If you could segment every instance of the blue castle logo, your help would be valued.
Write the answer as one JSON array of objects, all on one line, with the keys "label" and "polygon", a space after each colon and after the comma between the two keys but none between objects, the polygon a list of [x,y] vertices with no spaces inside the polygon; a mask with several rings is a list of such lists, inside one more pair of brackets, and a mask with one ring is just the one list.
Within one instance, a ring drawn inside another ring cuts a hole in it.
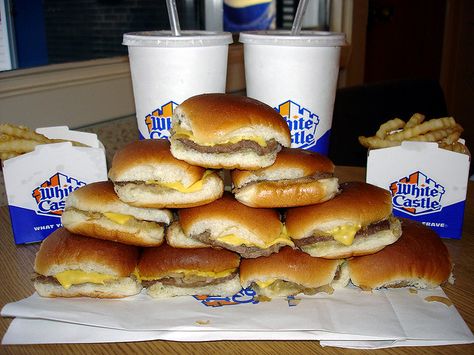
[{"label": "blue castle logo", "polygon": [[86,183],[58,172],[33,190],[32,195],[37,204],[37,208],[36,213],[42,215],[47,215],[61,217],[63,210],[64,210],[66,197],[73,191],[86,184]]},{"label": "blue castle logo", "polygon": [[313,113],[307,109],[292,101],[288,100],[275,108],[286,121],[291,131],[292,139],[292,147],[308,149],[316,144],[316,129],[319,123],[319,116]]},{"label": "blue castle logo", "polygon": [[413,216],[439,212],[442,208],[441,199],[445,192],[445,188],[426,175],[419,171],[418,171],[391,183],[389,189],[392,196],[392,201],[394,209],[401,211]]}]

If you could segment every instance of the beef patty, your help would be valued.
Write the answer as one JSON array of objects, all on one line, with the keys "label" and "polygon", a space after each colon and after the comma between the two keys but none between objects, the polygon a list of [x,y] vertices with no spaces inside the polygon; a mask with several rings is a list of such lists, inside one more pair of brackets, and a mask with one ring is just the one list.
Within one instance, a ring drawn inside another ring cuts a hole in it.
[{"label": "beef patty", "polygon": [[210,233],[206,231],[200,234],[191,236],[192,238],[197,240],[203,243],[216,247],[227,249],[235,252],[239,254],[245,258],[256,258],[262,256],[267,256],[273,253],[279,252],[277,251],[286,244],[277,243],[265,249],[260,248],[251,246],[239,245],[235,246],[212,239]]},{"label": "beef patty", "polygon": [[251,150],[262,156],[270,153],[277,152],[281,149],[280,145],[276,140],[272,139],[266,142],[268,144],[264,147],[255,142],[251,140],[244,140],[234,143],[221,144],[217,144],[213,146],[204,146],[200,145],[189,139],[185,138],[177,138],[183,145],[190,149],[192,149],[201,153],[230,153],[238,151],[247,150]]},{"label": "beef patty", "polygon": [[195,275],[191,276],[186,276],[183,274],[167,277],[155,280],[147,281],[142,281],[142,285],[149,288],[150,287],[157,282],[159,282],[164,285],[188,288],[200,287],[219,284],[228,281],[232,279],[237,275],[237,270],[229,275],[224,277],[218,278],[199,276]]}]

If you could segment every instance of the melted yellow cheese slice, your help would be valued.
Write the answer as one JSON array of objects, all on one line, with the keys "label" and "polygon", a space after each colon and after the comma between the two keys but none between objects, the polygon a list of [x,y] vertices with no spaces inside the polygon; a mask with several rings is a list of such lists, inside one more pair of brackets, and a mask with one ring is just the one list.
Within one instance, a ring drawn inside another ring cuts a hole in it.
[{"label": "melted yellow cheese slice", "polygon": [[333,238],[339,242],[347,246],[352,245],[354,238],[356,234],[360,229],[362,225],[351,225],[347,224],[349,225],[343,225],[336,228],[326,233],[333,235],[332,236]]},{"label": "melted yellow cheese slice", "polygon": [[[220,278],[225,277],[231,274],[237,270],[234,268],[216,272],[211,271],[191,270],[187,270],[181,269],[173,270],[169,273],[175,274],[176,273],[180,273],[184,274],[185,278],[187,276],[196,276],[203,277]],[[154,280],[158,278],[160,277],[154,276],[151,277],[139,275],[139,274],[136,270],[134,273],[140,281],[141,280]]]},{"label": "melted yellow cheese slice", "polygon": [[[267,146],[267,142],[264,138],[257,136],[236,136],[227,140],[217,143],[220,144],[230,144],[237,143],[243,140],[250,140],[255,142],[259,144],[260,146],[265,147]],[[212,146],[216,145],[215,143],[203,142],[197,142],[194,136],[191,131],[186,130],[178,126],[173,128],[176,136],[179,135],[184,136],[189,139],[192,140],[200,145],[205,146]]]},{"label": "melted yellow cheese slice", "polygon": [[86,272],[79,270],[69,270],[58,273],[54,276],[66,290],[73,285],[78,284],[89,283],[104,284],[105,281],[115,279],[115,276],[94,272]]},{"label": "melted yellow cheese slice", "polygon": [[289,239],[285,225],[282,225],[281,232],[279,237],[267,243],[261,242],[255,242],[249,241],[237,235],[233,234],[229,234],[222,236],[218,237],[217,240],[232,245],[236,246],[243,245],[250,247],[257,247],[263,249],[267,248],[276,244],[280,243],[285,245],[294,246],[293,242]]},{"label": "melted yellow cheese slice", "polygon": [[211,170],[206,170],[201,179],[188,186],[183,185],[181,182],[161,182],[154,180],[150,180],[146,181],[146,184],[154,184],[162,186],[176,190],[183,193],[191,193],[199,191],[202,189],[204,181],[207,177],[208,176],[212,174],[214,172]]},{"label": "melted yellow cheese slice", "polygon": [[261,288],[265,288],[269,286],[275,282],[277,280],[274,278],[263,281],[255,281],[256,284]]},{"label": "melted yellow cheese slice", "polygon": [[110,212],[104,212],[103,215],[107,217],[109,219],[117,223],[122,225],[126,223],[131,219],[134,217],[130,215],[116,213]]}]

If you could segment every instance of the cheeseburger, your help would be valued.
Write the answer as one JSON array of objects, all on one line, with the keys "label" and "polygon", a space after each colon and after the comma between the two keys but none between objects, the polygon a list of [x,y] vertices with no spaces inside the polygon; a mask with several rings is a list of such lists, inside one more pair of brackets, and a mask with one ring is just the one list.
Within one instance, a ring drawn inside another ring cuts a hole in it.
[{"label": "cheeseburger", "polygon": [[308,205],[323,202],[333,198],[338,191],[338,180],[334,175],[334,164],[326,157],[315,152],[294,148],[283,148],[278,154],[274,164],[268,167],[253,171],[235,170],[231,172],[234,193],[237,200],[250,207],[291,207]]},{"label": "cheeseburger", "polygon": [[121,200],[134,206],[160,208],[177,208],[197,206],[210,202],[220,197],[223,192],[223,181],[217,172],[200,167],[191,165],[175,158],[171,154],[168,140],[150,139],[132,142],[115,154],[109,174],[109,178],[114,182],[116,192]]},{"label": "cheeseburger", "polygon": [[402,235],[398,241],[371,255],[355,257],[348,260],[348,267],[352,283],[366,290],[384,288],[414,287],[419,288],[434,288],[448,281],[453,281],[452,272],[453,266],[447,248],[435,232],[422,224],[412,220],[402,219]]},{"label": "cheeseburger", "polygon": [[116,196],[113,183],[109,181],[102,181],[89,184],[79,188],[68,196],[61,219],[63,226],[71,232],[91,237],[115,241],[138,246],[158,246],[163,242],[165,226],[169,224],[173,217],[171,211],[164,209],[158,209],[134,207],[123,202]]},{"label": "cheeseburger", "polygon": [[78,297],[82,296],[104,298],[120,298],[137,294],[141,291],[141,285],[133,274],[137,264],[139,252],[137,247],[109,241],[77,235],[69,232],[63,228],[59,228],[47,237],[42,243],[36,256],[34,269],[37,274],[34,279],[34,286],[39,295],[43,297]]},{"label": "cheeseburger", "polygon": [[200,248],[196,249],[188,248],[174,248],[166,244],[161,246],[144,249],[137,268],[138,275],[147,291],[148,295],[157,298],[202,294],[214,296],[229,296],[233,295],[241,290],[238,272],[240,257],[235,253],[225,250],[220,250],[209,248]]},{"label": "cheeseburger", "polygon": [[283,117],[276,112],[273,108],[261,102],[247,97],[227,94],[204,94],[191,97],[178,106],[173,113],[170,141],[172,154],[177,158],[192,164],[210,168],[216,168],[253,170],[272,165],[282,146],[289,147],[291,143],[291,136],[289,128]]},{"label": "cheeseburger", "polygon": [[279,213],[275,209],[251,208],[240,203],[229,193],[225,193],[222,198],[203,206],[178,210],[179,221],[185,236],[214,247],[229,249],[238,253],[245,258],[252,258],[269,255],[276,252],[285,245],[293,246],[293,242],[289,239],[285,228],[280,219]]},{"label": "cheeseburger", "polygon": [[349,280],[349,276],[343,260],[332,260],[312,257],[305,253],[287,246],[283,248],[278,252],[269,256],[252,259],[242,259],[240,267],[240,278],[242,286],[246,288],[250,286],[255,290],[258,295],[269,297],[288,296],[303,293],[309,295],[315,294],[319,292],[332,292],[334,288],[342,288],[346,286]]},{"label": "cheeseburger", "polygon": [[288,233],[298,248],[312,256],[335,259],[375,253],[386,246],[395,242],[401,236],[401,229],[399,220],[392,216],[392,206],[390,193],[386,190],[373,185],[361,182],[348,182],[340,185],[341,193],[332,199],[323,203],[301,207],[289,208],[286,213],[286,225]]}]

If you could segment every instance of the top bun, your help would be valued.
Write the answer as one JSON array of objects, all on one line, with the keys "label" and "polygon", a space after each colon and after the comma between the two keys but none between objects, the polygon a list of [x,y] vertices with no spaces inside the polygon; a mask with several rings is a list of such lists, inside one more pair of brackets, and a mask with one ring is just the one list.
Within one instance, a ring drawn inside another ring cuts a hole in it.
[{"label": "top bun", "polygon": [[150,139],[135,141],[127,145],[116,153],[113,158],[111,168],[109,172],[109,178],[115,182],[138,181],[146,181],[151,180],[168,183],[181,182],[183,185],[188,186],[201,179],[205,171],[205,168],[191,165],[181,160],[176,159],[170,152],[170,145],[169,141],[162,139]]},{"label": "top bun", "polygon": [[42,243],[36,256],[34,270],[39,274],[46,276],[53,276],[60,272],[68,270],[81,270],[87,272],[96,272],[119,277],[129,277],[133,272],[137,264],[138,258],[138,249],[137,247],[95,238],[90,238],[71,233],[63,228],[59,228],[49,235]]},{"label": "top bun", "polygon": [[271,107],[259,101],[244,96],[212,93],[194,96],[184,101],[173,111],[172,126],[172,135],[179,129],[191,132],[193,141],[199,144],[223,144],[234,138],[259,136],[267,141],[274,139],[283,146],[289,147],[291,143],[291,136],[289,128],[284,118]]},{"label": "top bun", "polygon": [[373,185],[362,182],[348,182],[340,185],[341,193],[332,199],[319,204],[293,208],[288,209],[286,215],[286,225],[289,236],[293,239],[300,239],[312,236],[316,232],[324,234],[344,224],[357,225],[364,227],[377,222],[387,219],[392,213],[392,203],[389,191]]},{"label": "top bun", "polygon": [[441,239],[434,231],[420,223],[412,220],[402,219],[402,236],[394,243],[385,247],[380,251],[374,254],[352,258],[348,260],[349,271],[352,282],[363,289],[373,289],[385,287],[406,287],[410,286],[420,288],[434,288],[447,281],[450,277],[453,266],[447,249]]}]

